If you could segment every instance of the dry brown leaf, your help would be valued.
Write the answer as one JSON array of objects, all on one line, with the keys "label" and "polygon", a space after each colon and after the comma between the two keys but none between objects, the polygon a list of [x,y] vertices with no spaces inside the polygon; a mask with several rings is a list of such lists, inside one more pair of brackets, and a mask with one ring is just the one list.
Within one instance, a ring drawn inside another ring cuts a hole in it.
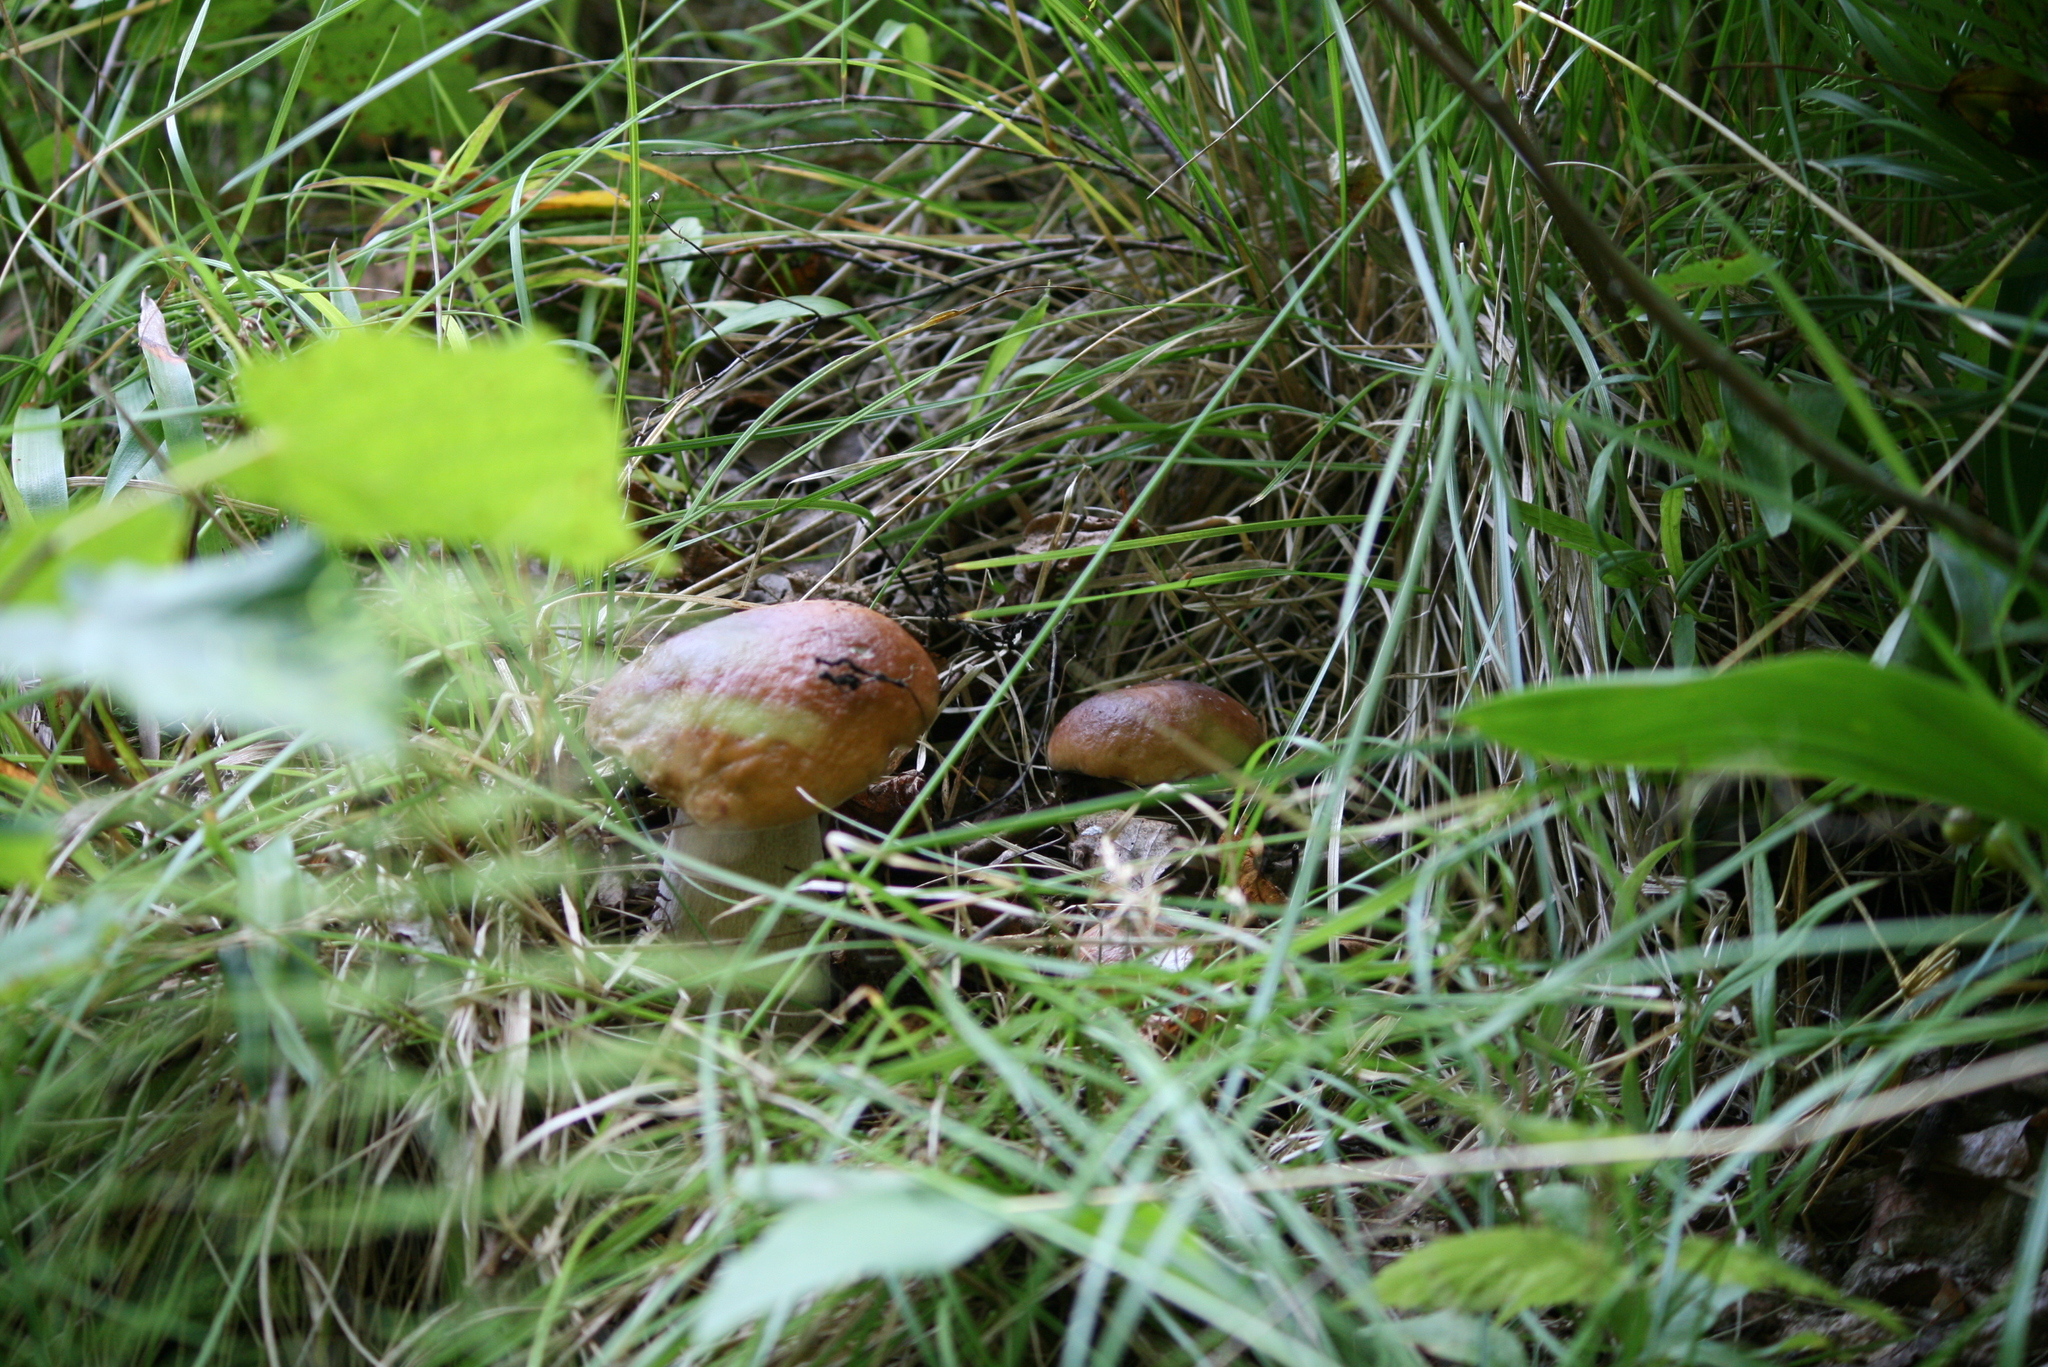
[{"label": "dry brown leaf", "polygon": [[928,777],[924,772],[913,771],[884,777],[841,805],[838,810],[851,818],[867,825],[886,829],[899,819],[925,785]]},{"label": "dry brown leaf", "polygon": [[1090,821],[1081,825],[1070,847],[1070,857],[1076,866],[1100,865],[1112,881],[1138,890],[1152,885],[1185,860],[1187,845],[1179,826],[1153,818],[1131,817],[1118,821]]},{"label": "dry brown leaf", "polygon": [[2021,1178],[2034,1168],[2034,1160],[2030,1137],[2042,1127],[2044,1114],[2012,1121],[1957,1137],[1948,1157],[1955,1167],[1970,1175],[1990,1180]]},{"label": "dry brown leaf", "polygon": [[2008,151],[2039,161],[2048,161],[2048,85],[2003,66],[1985,66],[1962,72],[1941,91],[1940,104],[1963,119],[1980,134]]},{"label": "dry brown leaf", "polygon": [[[1050,551],[1103,546],[1109,541],[1119,522],[1117,517],[1093,512],[1075,513],[1060,512],[1035,516],[1026,525],[1015,547],[1017,554],[1040,554]],[[1021,585],[1036,582],[1042,572],[1058,573],[1077,568],[1082,557],[1013,566],[1013,576]],[[1142,525],[1134,522],[1129,530],[1128,536],[1137,537],[1149,534]]]},{"label": "dry brown leaf", "polygon": [[1238,889],[1249,903],[1260,905],[1284,905],[1288,900],[1288,894],[1265,874],[1257,856],[1248,848],[1241,858],[1235,880]]},{"label": "dry brown leaf", "polygon": [[1107,921],[1098,921],[1082,929],[1074,938],[1073,958],[1082,962],[1105,965],[1128,961],[1135,956],[1136,951],[1128,931],[1118,923]]}]

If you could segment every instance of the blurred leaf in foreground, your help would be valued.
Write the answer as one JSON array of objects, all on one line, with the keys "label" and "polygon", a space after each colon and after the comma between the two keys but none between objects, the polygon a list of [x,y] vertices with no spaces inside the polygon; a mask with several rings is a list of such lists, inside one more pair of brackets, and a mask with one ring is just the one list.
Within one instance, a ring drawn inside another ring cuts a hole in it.
[{"label": "blurred leaf in foreground", "polygon": [[[0,936],[0,1002],[12,1001],[63,976],[90,968],[119,931],[125,918],[116,907],[100,899],[62,906],[46,911]],[[7,858],[4,847],[0,847],[0,859]]]},{"label": "blurred leaf in foreground", "polygon": [[0,885],[11,886],[22,882],[40,880],[48,864],[55,835],[54,828],[44,824],[26,821],[0,821]]},{"label": "blurred leaf in foreground", "polygon": [[763,1195],[798,1200],[745,1249],[725,1260],[699,1307],[694,1336],[700,1342],[716,1340],[759,1315],[784,1312],[811,1295],[876,1275],[913,1276],[944,1272],[972,1257],[1004,1231],[1005,1224],[996,1217],[895,1173],[806,1168],[773,1168],[762,1174]]},{"label": "blurred leaf in foreground", "polygon": [[182,556],[189,534],[190,506],[180,500],[131,492],[125,499],[89,506],[61,518],[44,518],[10,528],[0,540],[0,601],[17,604],[58,602],[65,579],[75,571],[128,563],[163,566],[175,563]]},{"label": "blurred leaf in foreground", "polygon": [[409,333],[360,330],[306,348],[285,360],[251,363],[242,380],[250,420],[266,430],[276,449],[228,479],[238,493],[304,518],[341,542],[368,546],[415,536],[549,555],[582,569],[597,569],[635,549],[618,486],[622,457],[612,413],[581,369],[540,338],[446,350]]},{"label": "blurred leaf in foreground", "polygon": [[71,576],[60,608],[25,607],[0,612],[0,671],[104,685],[141,712],[168,720],[211,717],[238,727],[280,726],[354,750],[381,749],[392,740],[393,674],[320,587],[326,557],[312,537],[283,537],[256,551],[156,571],[128,566]]},{"label": "blurred leaf in foreground", "polygon": [[1528,1354],[1512,1333],[1482,1317],[1451,1310],[1446,1310],[1390,1321],[1376,1327],[1371,1337],[1380,1340],[1392,1340],[1426,1352],[1428,1361],[1454,1362],[1462,1367],[1524,1367]]},{"label": "blurred leaf in foreground", "polygon": [[1684,771],[1714,771],[1845,780],[1887,793],[1947,803],[2048,830],[2048,733],[1980,694],[1914,671],[1880,669],[1857,657],[1816,652],[1780,658],[1714,675],[1697,671],[1646,672],[1547,686],[1490,699],[1462,712],[1459,722],[1504,745],[1579,764]]},{"label": "blurred leaf in foreground", "polygon": [[1604,1244],[1552,1229],[1511,1226],[1437,1239],[1393,1263],[1375,1279],[1375,1288],[1382,1302],[1397,1309],[1443,1308],[1497,1313],[1504,1318],[1530,1308],[1593,1303],[1628,1272]]}]

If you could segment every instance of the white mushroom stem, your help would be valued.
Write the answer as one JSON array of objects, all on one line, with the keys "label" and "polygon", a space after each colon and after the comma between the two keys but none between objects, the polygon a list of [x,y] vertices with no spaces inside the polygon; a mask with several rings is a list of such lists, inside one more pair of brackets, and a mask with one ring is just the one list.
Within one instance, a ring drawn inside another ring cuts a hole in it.
[{"label": "white mushroom stem", "polygon": [[[683,819],[669,829],[667,848],[760,884],[784,887],[824,856],[822,839],[817,816],[809,816],[793,824],[752,831],[713,830]],[[690,869],[678,862],[668,862],[663,875],[674,895],[677,935],[684,940],[735,947],[745,944],[764,912],[756,906],[734,911],[734,904],[753,897],[755,891]],[[812,918],[784,908],[771,934],[761,944],[762,953],[771,953],[803,945],[813,933]]]}]

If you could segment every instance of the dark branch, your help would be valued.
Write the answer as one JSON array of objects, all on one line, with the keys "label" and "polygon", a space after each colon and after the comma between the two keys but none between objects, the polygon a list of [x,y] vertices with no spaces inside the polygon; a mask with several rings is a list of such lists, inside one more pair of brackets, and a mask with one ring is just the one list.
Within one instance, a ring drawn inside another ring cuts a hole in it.
[{"label": "dark branch", "polygon": [[1588,277],[1601,308],[1613,318],[1623,318],[1631,302],[1758,416],[1782,433],[1804,455],[1831,476],[1889,504],[1905,508],[2039,582],[2048,585],[2048,556],[2025,549],[2011,534],[1980,516],[1897,483],[1804,423],[1764,381],[1695,322],[1642,271],[1554,175],[1548,159],[1492,82],[1482,78],[1434,0],[1409,0],[1422,23],[1396,0],[1382,0],[1377,9],[1424,57],[1466,94],[1509,144],[1550,211],[1568,248]]}]

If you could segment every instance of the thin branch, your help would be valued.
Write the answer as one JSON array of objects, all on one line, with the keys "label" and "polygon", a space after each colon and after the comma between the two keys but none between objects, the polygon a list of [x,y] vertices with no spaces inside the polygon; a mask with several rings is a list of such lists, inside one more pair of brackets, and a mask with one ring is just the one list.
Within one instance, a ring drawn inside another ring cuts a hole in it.
[{"label": "thin branch", "polygon": [[2048,556],[2026,549],[2010,534],[1983,517],[1894,482],[1803,422],[1772,389],[1663,293],[1553,175],[1549,160],[1493,83],[1483,78],[1433,0],[1409,0],[1416,14],[1406,13],[1397,0],[1379,0],[1378,11],[1428,61],[1465,93],[1508,143],[1549,208],[1567,247],[1589,279],[1600,308],[1619,321],[1631,302],[1750,409],[1832,477],[1889,504],[1909,510],[2044,585],[2048,585]]}]

